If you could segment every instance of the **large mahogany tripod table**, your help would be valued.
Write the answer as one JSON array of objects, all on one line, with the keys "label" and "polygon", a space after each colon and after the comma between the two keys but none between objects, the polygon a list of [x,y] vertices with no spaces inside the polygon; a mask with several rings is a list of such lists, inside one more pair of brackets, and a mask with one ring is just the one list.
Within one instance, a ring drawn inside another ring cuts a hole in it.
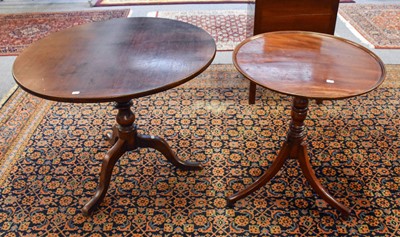
[{"label": "large mahogany tripod table", "polygon": [[364,94],[376,88],[384,81],[385,69],[381,60],[366,48],[347,40],[329,35],[316,33],[296,31],[283,31],[262,34],[247,39],[236,47],[233,54],[233,60],[236,67],[244,76],[253,82],[266,88],[280,93],[293,96],[293,102],[291,116],[291,122],[286,140],[270,168],[257,180],[249,186],[228,198],[228,202],[231,206],[238,200],[243,198],[265,185],[282,167],[286,159],[290,158],[298,160],[303,173],[315,191],[328,203],[340,211],[344,217],[348,217],[351,210],[336,200],[320,183],[314,173],[310,163],[305,142],[305,128],[304,121],[307,115],[309,99],[323,100],[342,99]]},{"label": "large mahogany tripod table", "polygon": [[215,42],[207,32],[195,26],[178,21],[158,18],[127,18],[87,24],[53,34],[46,38],[35,43],[23,52],[16,60],[13,66],[13,74],[16,81],[23,89],[35,95],[46,99],[65,102],[89,103],[106,102],[116,102],[115,107],[118,111],[116,118],[117,123],[109,137],[112,147],[107,153],[103,160],[98,187],[94,196],[82,209],[84,215],[89,215],[104,198],[108,189],[113,168],[117,160],[126,152],[142,147],[149,147],[158,150],[171,162],[179,168],[186,170],[198,170],[202,168],[198,163],[180,160],[170,148],[166,141],[159,137],[138,134],[134,123],[135,117],[131,109],[132,103],[131,99],[149,95],[175,87],[195,77],[207,68],[213,60],[216,50]]}]

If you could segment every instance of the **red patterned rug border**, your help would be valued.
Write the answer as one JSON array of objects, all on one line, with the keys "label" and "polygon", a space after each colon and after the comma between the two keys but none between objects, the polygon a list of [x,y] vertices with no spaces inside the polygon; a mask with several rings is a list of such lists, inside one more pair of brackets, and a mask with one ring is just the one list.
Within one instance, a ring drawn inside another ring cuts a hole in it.
[{"label": "red patterned rug border", "polygon": [[185,4],[231,4],[250,3],[254,1],[252,0],[240,0],[232,2],[232,1],[227,0],[223,1],[219,1],[211,0],[203,2],[197,2],[192,0],[188,0],[184,2],[177,2],[173,1],[167,2],[145,3],[122,3],[108,4],[104,4],[103,1],[105,0],[97,0],[97,2],[92,6],[96,7],[100,7],[117,6],[126,6],[145,5],[166,5]]},{"label": "red patterned rug border", "polygon": [[250,31],[248,21],[249,16],[246,10],[188,10],[186,11],[163,11],[151,12],[146,16],[166,18],[177,20],[189,23],[197,26],[208,32],[215,40],[217,47],[217,51],[222,52],[227,52],[231,51],[242,41],[249,35]]},{"label": "red patterned rug border", "polygon": [[[93,7],[98,7],[119,6],[125,6],[146,5],[164,5],[185,4],[234,4],[247,3],[251,3],[255,1],[256,0],[242,0],[232,1],[226,0],[222,1],[212,0],[202,2],[198,2],[194,0],[188,0],[184,2],[178,2],[174,1],[166,2],[145,3],[120,3],[108,4],[104,3],[103,4],[104,0],[97,0]],[[340,3],[355,3],[355,1],[353,0],[340,0]]]},{"label": "red patterned rug border", "polygon": [[[376,49],[400,49],[400,38],[390,38],[390,35],[398,35],[399,30],[398,27],[395,29],[390,29],[390,25],[381,26],[375,24],[377,23],[371,18],[379,18],[378,15],[371,15],[372,12],[379,12],[382,14],[388,10],[399,11],[398,4],[365,4],[347,5],[339,8],[338,17],[341,17],[343,21],[354,35],[362,41],[372,47]],[[389,19],[385,18],[385,22],[389,22],[391,21],[390,17]],[[392,21],[396,21],[394,16]]]},{"label": "red patterned rug border", "polygon": [[[46,17],[51,21],[51,19],[55,19],[58,15],[69,16],[69,14],[80,14],[79,17],[86,17],[92,15],[98,14],[104,16],[114,15],[118,13],[120,17],[128,17],[131,11],[130,9],[112,9],[100,10],[95,10],[66,11],[44,12],[32,12],[18,13],[0,14],[0,23],[4,28],[5,32],[3,32],[6,36],[9,31],[7,27],[7,20],[14,20],[18,21],[20,19],[28,20],[31,19],[36,19],[35,17],[41,16]],[[37,36],[43,32],[39,32],[37,35],[31,38],[27,37],[22,39],[18,44],[14,44],[14,42],[6,40],[4,37],[0,39],[0,56],[17,56],[24,49],[29,46],[33,42],[42,38],[42,37]],[[70,24],[68,27],[62,28],[58,28],[54,31],[53,29],[46,33],[50,33],[65,29],[74,26]],[[95,21],[99,20],[93,20],[91,21],[87,21],[86,23]]]}]

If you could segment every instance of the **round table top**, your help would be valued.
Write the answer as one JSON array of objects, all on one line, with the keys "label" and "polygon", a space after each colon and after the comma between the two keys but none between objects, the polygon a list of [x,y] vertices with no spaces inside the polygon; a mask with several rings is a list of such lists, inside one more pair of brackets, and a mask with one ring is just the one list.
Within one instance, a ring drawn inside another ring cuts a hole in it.
[{"label": "round table top", "polygon": [[70,102],[94,102],[125,101],[163,91],[179,85],[198,75],[210,65],[215,56],[216,48],[213,38],[204,30],[190,24],[174,20],[155,18],[140,17],[136,18],[113,19],[108,21],[91,23],[75,27],[52,34],[34,43],[18,56],[13,66],[13,76],[17,83],[26,91],[43,98],[57,101]]},{"label": "round table top", "polygon": [[250,80],[264,87],[284,94],[302,97],[320,99],[338,99],[356,96],[373,90],[383,82],[385,75],[385,68],[383,63],[377,56],[367,49],[351,41],[330,35],[310,32],[292,31],[281,31],[257,35],[247,39],[236,47],[233,54],[233,60],[236,67],[242,74]]}]

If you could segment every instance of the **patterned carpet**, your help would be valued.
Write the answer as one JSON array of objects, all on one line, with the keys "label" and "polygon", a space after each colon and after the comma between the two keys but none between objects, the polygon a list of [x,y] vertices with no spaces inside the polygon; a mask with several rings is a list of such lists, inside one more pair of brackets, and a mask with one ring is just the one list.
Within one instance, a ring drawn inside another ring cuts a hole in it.
[{"label": "patterned carpet", "polygon": [[248,22],[247,10],[204,10],[202,11],[165,11],[153,12],[148,15],[151,16],[180,20],[200,27],[207,31],[215,40],[218,50],[222,51],[233,50],[235,46],[245,39],[247,35],[251,35],[253,33],[247,28],[252,26]]},{"label": "patterned carpet", "polygon": [[346,4],[344,5],[340,5],[339,14],[365,39],[376,48],[400,48],[400,4]]},{"label": "patterned carpet", "polygon": [[35,41],[44,37],[51,33],[74,26],[90,22],[98,21],[102,21],[114,18],[128,17],[129,9],[127,10],[88,11],[63,12],[51,13],[35,13],[13,14],[0,14],[0,56],[13,55],[18,55],[22,50]]},{"label": "patterned carpet", "polygon": [[231,65],[213,65],[203,74],[183,86],[161,93],[135,100],[134,106],[140,131],[164,137],[181,158],[203,162],[204,171],[182,172],[170,165],[161,154],[150,149],[141,149],[125,155],[118,161],[105,201],[92,217],[83,217],[79,210],[95,191],[102,158],[109,147],[104,137],[113,124],[115,112],[110,104],[71,104],[50,102],[28,95],[19,89],[0,111],[0,178],[0,235],[7,236],[265,236],[400,236],[400,229],[400,164],[398,158],[400,154],[399,130],[400,126],[400,66],[387,65],[388,77],[381,87],[366,95],[351,99],[336,101],[325,101],[322,105],[310,104],[307,138],[312,164],[321,181],[336,198],[353,209],[354,215],[348,220],[339,219],[337,211],[332,209],[313,192],[303,176],[296,161],[289,160],[282,171],[263,188],[252,195],[238,202],[234,208],[227,207],[225,197],[254,181],[271,163],[286,134],[290,112],[291,98],[259,88],[256,106],[248,106],[248,84]]}]

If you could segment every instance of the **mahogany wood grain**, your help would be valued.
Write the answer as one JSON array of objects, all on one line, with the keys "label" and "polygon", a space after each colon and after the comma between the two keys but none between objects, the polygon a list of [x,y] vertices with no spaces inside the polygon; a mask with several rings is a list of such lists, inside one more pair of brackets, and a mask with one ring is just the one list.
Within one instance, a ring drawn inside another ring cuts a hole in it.
[{"label": "mahogany wood grain", "polygon": [[[289,30],[319,32],[333,35],[335,30],[338,8],[340,0],[256,0],[255,4],[250,4],[248,11],[250,15],[254,15],[253,30],[253,35],[257,35],[263,33],[277,31],[285,31]],[[249,97],[249,104],[254,104],[256,95],[256,85],[254,82],[250,82]]]},{"label": "mahogany wood grain", "polygon": [[279,32],[267,33],[252,37],[244,41],[235,49],[233,58],[236,68],[248,79],[266,88],[285,94],[294,96],[291,115],[291,121],[287,137],[277,157],[267,171],[251,185],[227,198],[228,204],[232,205],[237,201],[251,194],[266,184],[269,180],[273,178],[282,167],[286,159],[297,159],[304,175],[314,190],[329,204],[340,211],[343,217],[347,218],[352,210],[339,202],[324,188],[315,175],[311,166],[305,143],[305,120],[307,116],[309,99],[314,98],[319,102],[325,99],[341,99],[356,96],[373,90],[383,82],[385,75],[385,69],[381,60],[371,52],[363,47],[349,41],[329,35],[306,32],[291,32]]},{"label": "mahogany wood grain", "polygon": [[339,0],[256,0],[254,8],[254,35],[274,31],[293,30],[310,31],[322,33],[333,34],[335,29]]},{"label": "mahogany wood grain", "polygon": [[283,31],[260,34],[247,39],[237,46],[233,54],[233,60],[236,67],[242,74],[250,80],[268,89],[289,95],[318,99],[340,99],[359,95],[373,90],[383,82],[385,72],[383,63],[377,56],[367,49],[348,40],[330,35],[309,32],[291,31]]},{"label": "mahogany wood grain", "polygon": [[134,123],[135,117],[131,109],[132,103],[131,99],[140,97],[163,91],[179,85],[195,77],[207,68],[215,57],[216,47],[213,38],[205,31],[195,26],[182,22],[160,18],[125,18],[93,23],[71,28],[51,35],[35,43],[25,50],[16,60],[13,66],[13,74],[16,81],[22,88],[32,94],[47,99],[65,102],[91,103],[116,101],[115,107],[118,111],[116,118],[116,123],[108,137],[112,147],[103,159],[98,186],[94,195],[83,207],[82,211],[84,215],[90,215],[103,200],[107,192],[111,178],[113,167],[121,156],[126,152],[141,148],[153,148],[162,153],[169,161],[180,169],[189,170],[199,170],[203,168],[199,163],[180,160],[171,149],[166,141],[159,137],[139,134]]},{"label": "mahogany wood grain", "polygon": [[215,54],[215,43],[211,36],[202,29],[183,22],[160,18],[126,18],[86,24],[55,33],[35,43],[25,50],[16,60],[13,67],[13,74],[16,81],[22,88],[37,96],[47,99],[66,102],[98,102],[123,101],[148,95],[170,89],[187,81],[199,74],[212,62]]}]

